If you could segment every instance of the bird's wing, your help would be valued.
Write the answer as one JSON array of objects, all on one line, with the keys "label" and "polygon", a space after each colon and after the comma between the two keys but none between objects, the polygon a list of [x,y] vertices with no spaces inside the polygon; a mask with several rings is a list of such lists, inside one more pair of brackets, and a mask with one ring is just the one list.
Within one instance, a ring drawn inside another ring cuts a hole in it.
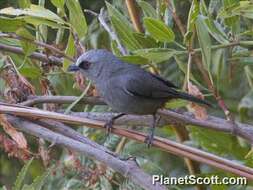
[{"label": "bird's wing", "polygon": [[158,75],[157,75],[150,73],[149,74],[151,75],[162,82],[169,87],[174,88],[179,88],[171,82],[163,78]]},{"label": "bird's wing", "polygon": [[154,99],[166,99],[170,97],[173,97],[176,92],[175,88],[177,88],[172,83],[163,79],[162,78],[144,71],[145,72],[139,72],[128,74],[127,77],[124,77],[125,83],[125,91],[131,95],[145,98]]}]

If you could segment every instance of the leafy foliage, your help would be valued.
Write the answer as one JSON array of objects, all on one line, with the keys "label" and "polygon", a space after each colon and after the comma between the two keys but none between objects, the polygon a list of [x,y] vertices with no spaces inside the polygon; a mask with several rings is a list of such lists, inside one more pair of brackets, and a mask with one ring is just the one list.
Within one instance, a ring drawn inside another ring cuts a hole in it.
[{"label": "leafy foliage", "polygon": [[[67,58],[31,41],[48,44],[59,49],[68,56],[73,58],[77,57],[76,36],[87,49],[104,48],[111,50],[123,61],[138,64],[152,72],[157,72],[186,91],[187,82],[192,82],[198,87],[209,101],[216,105],[215,95],[222,98],[237,120],[252,123],[253,105],[253,70],[252,66],[253,60],[252,54],[253,38],[252,24],[253,14],[253,5],[251,1],[229,0],[219,1],[215,0],[169,1],[164,0],[152,1],[137,0],[141,23],[145,31],[143,33],[137,32],[122,0],[106,1],[80,1],[76,0],[68,1],[61,0],[41,1],[37,2],[28,0],[13,1],[0,1],[0,33],[14,33],[27,40],[0,37],[0,45],[5,45],[22,48],[24,55],[18,55],[14,53],[0,52],[0,99],[5,101],[12,90],[8,82],[1,76],[5,68],[5,56],[9,56],[20,74],[28,80],[36,90],[37,95],[81,95],[81,91],[88,86],[87,82],[67,72],[67,68],[72,61]],[[50,175],[50,170],[41,171],[42,163],[35,165],[30,161],[26,163],[19,173],[8,173],[6,167],[10,170],[13,166],[20,166],[13,160],[9,161],[7,157],[1,157],[0,164],[0,174],[5,180],[0,179],[0,185],[10,186],[15,183],[13,190],[68,189],[141,189],[110,169],[85,156],[72,155],[67,151],[54,150],[50,155],[53,163],[56,159],[60,166],[54,175]],[[183,159],[154,148],[148,149],[144,145],[112,135],[108,139],[103,132],[83,127],[77,130],[91,139],[124,156],[134,156],[141,167],[150,174],[156,174],[168,176],[183,176],[189,174]],[[194,146],[252,167],[253,163],[252,154],[248,154],[251,146],[241,139],[231,135],[204,129],[193,126],[187,126],[190,137],[185,143]],[[128,54],[124,55],[118,48],[117,43],[100,24],[96,17],[82,10],[87,9],[98,12],[102,7],[106,9],[107,15],[105,19],[122,46],[127,50]],[[48,64],[28,57],[34,52],[63,58],[63,66],[57,66]],[[170,126],[165,126],[156,130],[157,135],[177,140],[175,132]],[[76,105],[72,110],[80,111],[107,112],[109,108],[98,106],[82,106]],[[201,175],[206,176],[214,174],[221,176],[231,175],[210,167],[201,165]],[[187,103],[179,100],[175,100],[166,104],[166,108],[186,108]],[[225,117],[224,111],[218,107],[214,109],[208,109],[208,114]],[[212,186],[211,189],[247,189],[239,186],[225,186],[219,187]],[[34,181],[28,185],[26,179],[29,170],[35,170],[34,174],[29,177]],[[65,105],[57,107],[47,105],[42,107],[52,110],[57,109],[67,109]],[[38,148],[35,139],[28,139],[33,150]],[[192,189],[192,186],[175,186],[174,189]],[[189,54],[189,49],[197,59],[188,60]],[[95,95],[91,86],[87,93],[91,95]],[[182,24],[184,31],[180,28],[178,21]],[[246,188],[253,188],[250,182]],[[140,127],[135,130],[145,130]],[[18,176],[14,180],[12,176]]]}]

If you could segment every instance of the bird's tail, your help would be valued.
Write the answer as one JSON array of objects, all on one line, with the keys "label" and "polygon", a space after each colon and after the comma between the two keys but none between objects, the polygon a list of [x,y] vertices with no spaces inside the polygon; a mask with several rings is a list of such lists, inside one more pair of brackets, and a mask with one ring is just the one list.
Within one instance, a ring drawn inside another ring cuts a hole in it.
[{"label": "bird's tail", "polygon": [[210,107],[213,107],[212,104],[207,101],[196,97],[187,93],[183,92],[177,92],[176,97],[177,98],[191,101],[192,102],[193,102],[206,105]]}]

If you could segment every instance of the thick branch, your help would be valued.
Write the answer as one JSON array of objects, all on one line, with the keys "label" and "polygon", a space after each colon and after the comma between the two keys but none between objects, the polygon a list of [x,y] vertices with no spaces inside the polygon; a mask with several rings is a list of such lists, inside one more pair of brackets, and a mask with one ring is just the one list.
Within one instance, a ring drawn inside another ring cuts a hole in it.
[{"label": "thick branch", "polygon": [[[83,143],[87,144],[96,148],[104,151],[112,155],[115,155],[116,157],[116,154],[109,150],[105,147],[94,142],[90,140],[78,132],[64,124],[56,121],[51,120],[41,119],[42,120],[32,121],[39,125],[47,128],[53,131],[61,134],[65,136],[73,139]],[[30,120],[30,118],[27,118],[27,120]]]},{"label": "thick branch", "polygon": [[[38,60],[43,62],[50,63],[54,65],[61,66],[62,64],[62,59],[59,58],[54,56],[48,56],[44,54],[36,52],[34,52],[30,55],[29,56],[30,58]],[[15,54],[22,55],[24,56],[25,54],[22,48],[15,47],[7,45],[1,44],[0,45],[0,51],[3,51],[10,52]]]},{"label": "thick branch", "polygon": [[64,146],[72,150],[77,151],[97,160],[107,165],[124,176],[128,178],[134,182],[138,185],[147,190],[163,190],[167,189],[163,186],[158,185],[160,184],[153,185],[151,176],[145,173],[137,166],[135,162],[130,160],[128,161],[124,161],[114,156],[94,147],[87,144],[82,143],[73,139],[60,134],[58,134],[48,129],[44,128],[39,125],[12,116],[8,116],[8,120],[11,122],[14,127],[25,132],[37,137],[42,138],[56,144]]},{"label": "thick branch", "polygon": [[[209,153],[178,143],[171,141],[171,140],[155,137],[154,140],[153,145],[164,150],[172,153],[176,155],[186,157],[199,162],[204,163],[229,172],[242,176],[246,177],[249,179],[253,179],[253,169],[236,163],[229,160],[224,159]],[[88,127],[100,129],[104,129],[104,122],[96,121],[89,119],[81,118],[62,114],[30,108],[23,108],[19,107],[9,106],[0,105],[0,113],[6,113],[21,116],[29,117],[33,119],[40,119],[42,118],[47,119],[51,119],[59,121],[66,123],[73,124],[84,125]],[[112,132],[118,135],[127,137],[127,138],[139,141],[144,142],[146,138],[146,135],[142,133],[130,130],[119,128],[113,127]]]}]

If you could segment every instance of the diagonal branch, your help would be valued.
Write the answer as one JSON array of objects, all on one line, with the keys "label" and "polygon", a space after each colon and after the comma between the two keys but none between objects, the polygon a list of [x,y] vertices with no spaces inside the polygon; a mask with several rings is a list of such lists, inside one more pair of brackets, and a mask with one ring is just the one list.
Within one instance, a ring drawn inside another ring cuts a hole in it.
[{"label": "diagonal branch", "polygon": [[112,40],[115,40],[120,51],[123,55],[126,55],[127,54],[127,50],[123,46],[120,41],[117,35],[111,28],[108,24],[105,19],[106,17],[105,10],[103,8],[100,10],[100,14],[98,15],[98,19],[100,23],[109,34]]},{"label": "diagonal branch", "polygon": [[147,190],[165,190],[166,188],[157,183],[153,186],[151,176],[143,172],[137,165],[135,161],[129,160],[124,161],[100,149],[94,147],[89,144],[84,143],[54,132],[48,129],[44,128],[39,125],[26,120],[11,116],[8,116],[8,120],[11,122],[14,127],[27,133],[37,137],[42,138],[51,142],[55,144],[61,145],[70,149],[77,151],[95,159],[109,166],[116,171],[120,173],[124,176],[128,178],[138,185]]},{"label": "diagonal branch", "polygon": [[[48,56],[44,54],[36,52],[34,52],[30,55],[29,56],[30,58],[38,60],[43,62],[50,63],[57,66],[61,66],[63,61],[62,59],[55,56]],[[0,51],[4,51],[14,53],[19,55],[23,55],[24,56],[25,54],[22,48],[15,47],[7,45],[1,44],[0,42]]]},{"label": "diagonal branch", "polygon": [[0,31],[0,39],[1,37],[6,38],[10,38],[19,40],[24,41],[25,41],[35,44],[35,45],[43,47],[47,49],[64,57],[70,61],[74,62],[75,60],[71,57],[70,57],[64,53],[64,52],[57,48],[51,45],[38,41],[24,37],[18,35],[14,33],[1,33]]}]

